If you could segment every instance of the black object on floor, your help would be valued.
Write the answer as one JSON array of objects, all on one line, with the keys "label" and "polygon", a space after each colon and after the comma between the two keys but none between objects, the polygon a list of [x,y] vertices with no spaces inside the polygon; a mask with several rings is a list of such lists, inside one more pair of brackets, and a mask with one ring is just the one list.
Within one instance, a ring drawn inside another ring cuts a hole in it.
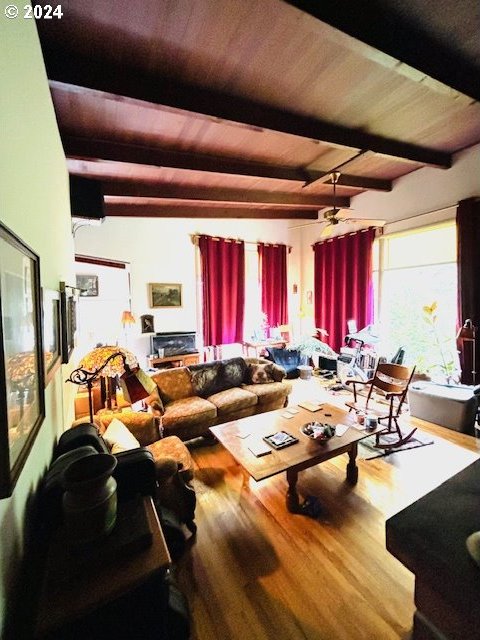
[{"label": "black object on floor", "polygon": [[305,498],[303,503],[300,507],[300,514],[313,518],[318,518],[322,511],[322,506],[320,500],[315,496],[310,495]]},{"label": "black object on floor", "polygon": [[186,537],[180,521],[175,513],[156,503],[156,508],[162,528],[167,546],[173,561],[177,561],[182,555],[186,548]]}]

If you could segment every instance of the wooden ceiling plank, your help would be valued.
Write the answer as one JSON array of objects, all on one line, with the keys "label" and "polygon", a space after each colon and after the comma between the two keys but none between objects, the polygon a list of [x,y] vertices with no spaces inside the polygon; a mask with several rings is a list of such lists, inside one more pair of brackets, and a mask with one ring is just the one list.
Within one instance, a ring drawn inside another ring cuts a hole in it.
[{"label": "wooden ceiling plank", "polygon": [[[267,204],[289,206],[293,207],[298,206],[315,207],[334,206],[333,196],[327,194],[311,195],[254,190],[249,190],[202,187],[190,187],[171,184],[144,184],[127,181],[102,181],[102,189],[104,196],[120,196],[190,200],[259,204]],[[346,208],[350,207],[350,198],[343,196],[338,196],[335,201],[338,207]]]},{"label": "wooden ceiling plank", "polygon": [[49,80],[70,84],[94,90],[205,115],[251,126],[306,137],[336,145],[369,150],[388,156],[444,168],[451,167],[451,154],[409,143],[376,135],[360,129],[354,129],[287,111],[259,104],[246,99],[156,76],[147,75],[138,69],[129,69],[124,65],[121,69],[98,60],[88,59],[69,51],[68,55],[50,43],[45,45],[43,50]]},{"label": "wooden ceiling plank", "polygon": [[[311,0],[286,0],[288,4],[341,31],[410,66],[409,76],[419,72],[421,82],[425,75],[480,102],[480,85],[478,81],[478,69],[464,57],[456,52],[454,48],[448,48],[422,28],[406,21],[391,7],[384,3],[372,2],[372,0],[356,0],[354,8],[351,2],[343,0],[322,0],[322,2],[311,2]],[[378,29],[379,21],[384,25],[383,29]]]},{"label": "wooden ceiling plank", "polygon": [[318,220],[318,212],[307,211],[303,210],[279,210],[257,209],[253,208],[249,209],[218,208],[207,209],[188,206],[175,207],[160,205],[142,205],[111,203],[105,203],[104,209],[106,216],[119,217],[138,217],[161,218],[204,218],[233,219],[237,218],[242,219],[269,219],[273,220],[288,219],[299,219]]},{"label": "wooden ceiling plank", "polygon": [[[81,158],[88,161],[96,159],[189,170],[228,174],[251,176],[301,182],[308,180],[318,180],[329,173],[311,170],[307,172],[302,168],[241,161],[194,153],[187,153],[115,142],[63,135],[62,139],[66,156],[70,158]],[[351,187],[384,191],[392,191],[392,181],[356,176],[342,175],[342,185]]]}]

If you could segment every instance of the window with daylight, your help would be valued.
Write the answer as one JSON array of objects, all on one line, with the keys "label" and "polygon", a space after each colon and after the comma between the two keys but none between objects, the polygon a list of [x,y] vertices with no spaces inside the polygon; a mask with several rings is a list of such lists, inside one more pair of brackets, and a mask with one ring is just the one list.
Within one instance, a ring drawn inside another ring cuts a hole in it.
[{"label": "window with daylight", "polygon": [[[417,365],[417,371],[426,372],[434,379],[445,380],[445,366],[453,361],[453,368],[458,368],[458,358],[455,339],[457,324],[457,288],[456,233],[455,223],[452,221],[444,224],[383,237],[375,240],[374,263],[374,283],[376,303],[376,316],[380,322],[381,342],[379,352],[391,357],[401,346],[405,347],[405,364]],[[435,302],[434,310],[425,311],[425,307],[429,307]]]}]

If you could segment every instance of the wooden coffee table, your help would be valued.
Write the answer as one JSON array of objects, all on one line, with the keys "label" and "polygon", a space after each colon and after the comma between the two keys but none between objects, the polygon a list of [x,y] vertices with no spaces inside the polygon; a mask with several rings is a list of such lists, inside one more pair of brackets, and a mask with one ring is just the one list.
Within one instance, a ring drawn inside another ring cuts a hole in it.
[{"label": "wooden coffee table", "polygon": [[[358,441],[384,430],[384,425],[372,431],[359,430],[351,425],[342,437],[334,436],[324,443],[310,439],[299,430],[306,423],[313,420],[334,424],[355,425],[354,414],[324,402],[319,410],[314,412],[298,407],[291,407],[299,410],[291,419],[283,417],[288,408],[255,415],[210,428],[210,430],[220,442],[253,479],[259,481],[285,471],[288,484],[286,503],[288,510],[293,513],[305,513],[305,506],[301,504],[296,488],[299,472],[347,452],[349,459],[346,469],[347,481],[353,485],[358,481],[358,468],[356,464],[357,448]],[[285,431],[298,438],[299,442],[280,450],[271,449],[271,454],[257,457],[250,451],[249,446],[263,442],[263,437],[279,431]]]}]

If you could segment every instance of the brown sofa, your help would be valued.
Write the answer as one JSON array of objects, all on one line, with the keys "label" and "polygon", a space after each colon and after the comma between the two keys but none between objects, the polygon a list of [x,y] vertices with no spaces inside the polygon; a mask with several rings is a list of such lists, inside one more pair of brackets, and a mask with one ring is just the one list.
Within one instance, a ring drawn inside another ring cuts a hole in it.
[{"label": "brown sofa", "polygon": [[239,357],[191,366],[162,370],[152,376],[157,388],[149,398],[148,403],[155,413],[161,417],[165,436],[176,435],[182,440],[188,440],[198,436],[209,435],[209,427],[256,414],[281,408],[287,405],[291,384],[284,380],[285,372],[283,368],[262,358],[243,358]]}]

